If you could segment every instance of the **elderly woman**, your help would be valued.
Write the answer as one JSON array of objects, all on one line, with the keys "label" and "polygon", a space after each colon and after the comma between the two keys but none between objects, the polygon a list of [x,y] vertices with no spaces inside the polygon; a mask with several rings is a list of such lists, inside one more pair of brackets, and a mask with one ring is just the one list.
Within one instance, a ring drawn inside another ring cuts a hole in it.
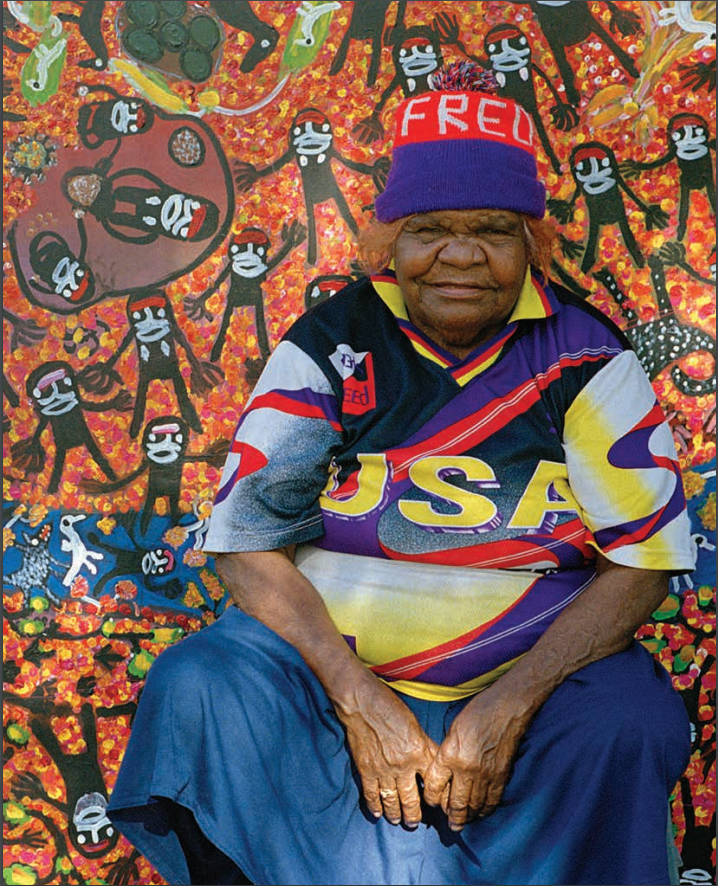
[{"label": "elderly woman", "polygon": [[236,604],[214,624],[163,653],[150,673],[109,812],[120,828],[173,884],[251,882],[270,884],[668,884],[667,800],[689,757],[689,728],[683,706],[666,673],[632,635],[666,596],[668,575],[692,569],[685,505],[673,443],[649,382],[620,331],[602,314],[546,280],[552,237],[544,217],[545,189],[537,178],[531,119],[516,103],[479,90],[447,91],[448,75],[438,90],[409,99],[398,108],[392,168],[362,252],[375,271],[301,317],[276,348],[241,418],[219,489],[206,544]]}]

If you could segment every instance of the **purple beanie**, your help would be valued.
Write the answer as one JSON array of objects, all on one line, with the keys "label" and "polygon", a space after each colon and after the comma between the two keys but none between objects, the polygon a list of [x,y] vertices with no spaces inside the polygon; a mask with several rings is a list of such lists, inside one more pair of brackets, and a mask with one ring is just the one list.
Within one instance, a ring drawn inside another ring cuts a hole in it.
[{"label": "purple beanie", "polygon": [[546,188],[537,178],[534,125],[530,116],[519,104],[508,98],[477,91],[438,91],[425,93],[405,100],[396,111],[392,162],[385,190],[375,199],[375,214],[378,221],[386,223],[410,215],[438,210],[504,209],[540,218],[545,214]]}]

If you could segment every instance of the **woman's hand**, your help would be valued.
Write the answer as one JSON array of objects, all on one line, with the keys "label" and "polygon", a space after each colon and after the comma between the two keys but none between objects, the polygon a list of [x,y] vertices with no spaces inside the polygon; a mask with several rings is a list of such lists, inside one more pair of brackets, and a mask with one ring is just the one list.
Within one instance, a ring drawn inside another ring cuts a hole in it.
[{"label": "woman's hand", "polygon": [[520,742],[534,715],[555,690],[567,677],[586,665],[627,648],[639,626],[645,623],[668,593],[668,573],[628,567],[613,563],[598,553],[596,577],[586,589],[564,609],[531,649],[491,686],[474,697],[456,717],[424,778],[424,799],[431,805],[442,805],[452,830],[461,830],[469,820],[492,813],[500,801]]},{"label": "woman's hand", "polygon": [[420,795],[416,776],[423,777],[436,751],[436,745],[426,736],[408,707],[359,660],[335,626],[317,589],[293,566],[294,548],[263,552],[221,554],[214,563],[237,605],[275,631],[296,648],[321,682],[346,732],[351,754],[358,771],[369,810],[378,818],[383,814],[390,822],[416,826],[421,820]]},{"label": "woman's hand", "polygon": [[424,778],[424,798],[429,805],[441,805],[448,818],[450,829],[458,831],[475,818],[487,816],[496,809],[510,775],[513,761],[521,739],[529,724],[532,713],[518,696],[510,697],[500,689],[500,681],[472,699],[454,720],[449,730]]},{"label": "woman's hand", "polygon": [[423,731],[407,706],[389,689],[368,671],[367,678],[361,682],[354,697],[351,710],[344,704],[336,707],[338,716],[345,728],[352,757],[361,778],[363,793],[370,812],[377,818],[383,814],[390,823],[399,824],[402,820],[407,827],[417,827],[421,820],[421,797],[416,776],[424,778],[438,747]]}]

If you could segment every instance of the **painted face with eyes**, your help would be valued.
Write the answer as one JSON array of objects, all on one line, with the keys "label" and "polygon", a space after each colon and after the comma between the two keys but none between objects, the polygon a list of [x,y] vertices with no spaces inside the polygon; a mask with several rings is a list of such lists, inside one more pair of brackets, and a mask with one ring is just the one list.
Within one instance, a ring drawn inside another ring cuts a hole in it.
[{"label": "painted face with eyes", "polygon": [[521,291],[529,261],[527,241],[522,216],[511,211],[482,209],[435,211],[410,217],[395,242],[394,257],[397,278],[411,321],[437,344],[461,358],[498,332],[508,319]]}]

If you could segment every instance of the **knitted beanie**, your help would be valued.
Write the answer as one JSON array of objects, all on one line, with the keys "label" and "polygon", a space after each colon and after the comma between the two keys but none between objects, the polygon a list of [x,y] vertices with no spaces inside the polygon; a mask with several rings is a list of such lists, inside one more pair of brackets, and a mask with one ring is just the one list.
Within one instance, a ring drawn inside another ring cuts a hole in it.
[{"label": "knitted beanie", "polygon": [[461,62],[433,75],[432,91],[405,100],[396,110],[392,160],[385,190],[375,199],[375,214],[378,221],[386,223],[410,215],[438,210],[503,209],[542,218],[545,212],[547,190],[537,177],[535,130],[530,115],[515,101],[492,93],[492,75],[467,62]]}]

